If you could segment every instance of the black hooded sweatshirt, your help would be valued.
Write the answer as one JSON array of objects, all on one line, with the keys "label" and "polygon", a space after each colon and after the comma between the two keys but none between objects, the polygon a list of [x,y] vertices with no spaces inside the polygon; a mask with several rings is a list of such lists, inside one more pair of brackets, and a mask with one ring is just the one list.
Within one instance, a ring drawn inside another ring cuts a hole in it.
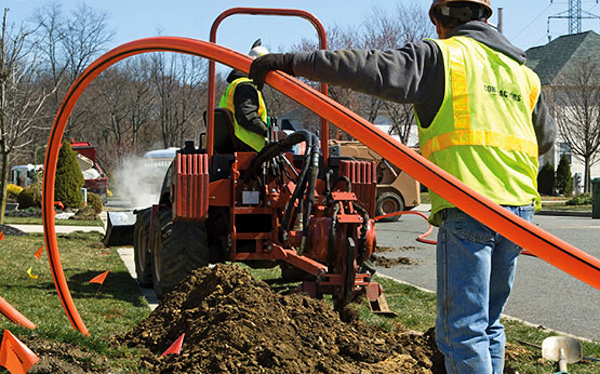
[{"label": "black hooded sweatshirt", "polygon": [[[250,83],[242,83],[237,85],[234,95],[234,115],[239,125],[250,131],[266,137],[268,131],[267,126],[262,120],[258,114],[259,104],[258,92],[255,86]],[[240,71],[233,69],[225,80],[230,83],[239,78],[246,77],[246,75]]]},{"label": "black hooded sweatshirt", "polygon": [[[445,79],[442,52],[433,40],[424,40],[414,43],[409,43],[400,49],[384,51],[372,50],[352,50],[301,52],[292,54],[292,68],[295,75],[317,81],[346,87],[364,93],[374,95],[388,101],[413,104],[423,127],[428,127],[439,110],[444,96]],[[470,21],[453,29],[448,36],[463,36],[471,38],[485,45],[508,56],[521,64],[525,64],[525,53],[510,43],[504,36],[491,26],[481,21]],[[557,129],[554,119],[550,116],[542,93],[536,105],[532,117],[540,154],[547,152],[555,142]]]}]

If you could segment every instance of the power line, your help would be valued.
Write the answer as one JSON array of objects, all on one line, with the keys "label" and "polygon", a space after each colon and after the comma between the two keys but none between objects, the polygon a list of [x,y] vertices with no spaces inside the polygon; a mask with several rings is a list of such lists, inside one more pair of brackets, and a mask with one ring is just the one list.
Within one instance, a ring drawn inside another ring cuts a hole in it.
[{"label": "power line", "polygon": [[[569,9],[566,11],[548,17],[547,26],[547,34],[550,39],[550,21],[553,19],[569,19],[569,34],[574,34],[582,32],[582,19],[600,19],[600,16],[598,16],[582,9],[582,0],[569,0]],[[551,5],[555,2],[551,0]],[[598,5],[598,0],[594,2]]]},{"label": "power line", "polygon": [[517,38],[528,28],[536,21],[550,8],[552,4],[550,4],[539,13],[536,17],[520,30],[517,34],[512,37],[512,39],[516,39]]}]

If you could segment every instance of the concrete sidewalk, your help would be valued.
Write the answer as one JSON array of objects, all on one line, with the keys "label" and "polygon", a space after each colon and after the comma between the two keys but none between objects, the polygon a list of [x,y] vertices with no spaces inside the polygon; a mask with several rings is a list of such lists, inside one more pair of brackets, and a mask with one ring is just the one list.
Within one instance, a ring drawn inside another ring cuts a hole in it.
[{"label": "concrete sidewalk", "polygon": [[[104,227],[98,226],[83,226],[61,225],[55,225],[55,233],[70,233],[76,231],[93,231],[98,232],[104,234],[105,232]],[[20,230],[26,233],[43,233],[43,225],[13,224],[8,225]]]}]

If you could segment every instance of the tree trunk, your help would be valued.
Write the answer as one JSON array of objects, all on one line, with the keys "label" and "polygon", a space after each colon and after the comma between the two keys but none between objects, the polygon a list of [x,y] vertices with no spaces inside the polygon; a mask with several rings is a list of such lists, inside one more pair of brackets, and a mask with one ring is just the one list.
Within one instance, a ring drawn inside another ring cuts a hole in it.
[{"label": "tree trunk", "polygon": [[4,224],[4,219],[6,204],[7,192],[6,194],[7,187],[8,161],[8,155],[3,152],[0,156],[0,200],[1,204],[0,209],[0,224]]},{"label": "tree trunk", "polygon": [[591,172],[590,159],[586,157],[584,160],[584,192],[589,193],[591,192]]}]

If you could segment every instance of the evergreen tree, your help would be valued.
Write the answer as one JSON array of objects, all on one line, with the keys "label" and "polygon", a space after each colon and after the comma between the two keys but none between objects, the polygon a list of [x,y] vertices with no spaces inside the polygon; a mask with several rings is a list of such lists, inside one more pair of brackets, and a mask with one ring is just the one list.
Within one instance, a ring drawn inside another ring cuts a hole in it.
[{"label": "evergreen tree", "polygon": [[64,139],[58,156],[56,173],[55,188],[55,200],[62,202],[65,207],[76,208],[81,208],[84,204],[81,188],[83,187],[85,182],[81,171],[78,165],[76,157],[76,152],[72,150],[70,143]]},{"label": "evergreen tree", "polygon": [[538,177],[538,191],[543,195],[554,195],[555,183],[555,179],[554,166],[550,163],[546,163],[539,172]]},{"label": "evergreen tree", "polygon": [[558,166],[556,172],[556,188],[560,194],[562,194],[565,196],[571,196],[573,193],[573,178],[571,174],[571,168],[566,155],[563,154],[561,158]]}]

